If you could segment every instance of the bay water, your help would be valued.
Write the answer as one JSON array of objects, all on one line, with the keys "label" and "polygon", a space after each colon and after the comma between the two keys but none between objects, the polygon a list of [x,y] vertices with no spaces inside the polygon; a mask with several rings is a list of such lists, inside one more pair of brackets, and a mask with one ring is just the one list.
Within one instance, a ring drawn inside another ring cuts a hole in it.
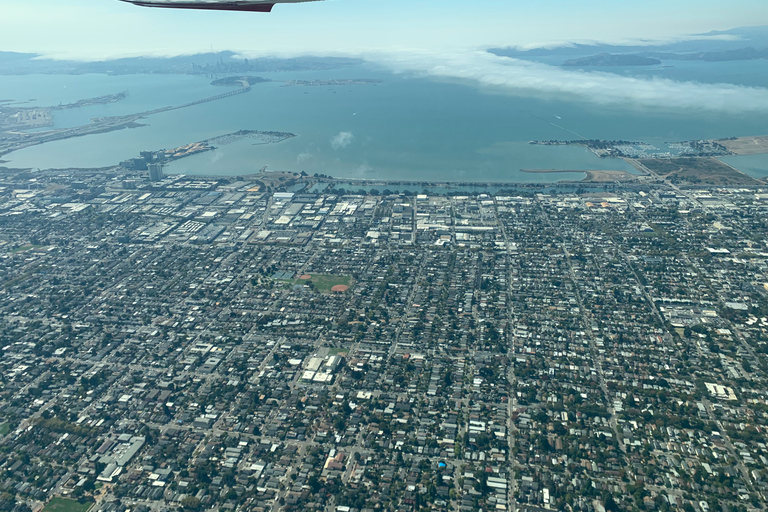
[{"label": "bay water", "polygon": [[[704,111],[671,112],[640,110],[629,105],[604,106],[589,102],[555,97],[527,97],[459,82],[443,81],[390,72],[369,64],[332,70],[259,74],[275,81],[255,84],[249,92],[214,101],[154,115],[140,121],[147,126],[63,140],[24,149],[4,156],[5,166],[27,168],[105,167],[138,155],[139,151],[167,149],[243,129],[292,132],[298,136],[277,144],[256,144],[250,138],[171,163],[163,172],[223,176],[251,174],[263,169],[328,174],[339,178],[389,180],[501,182],[550,182],[582,179],[583,172],[546,174],[526,173],[521,169],[610,170],[635,171],[620,159],[600,159],[583,147],[530,145],[530,140],[613,139],[634,140],[662,146],[664,142],[768,133],[765,116]],[[28,75],[5,77],[0,82],[0,99],[10,99],[26,105],[56,105],[127,90],[128,96],[122,101],[55,112],[55,129],[88,123],[91,117],[122,115],[187,103],[229,90],[209,84],[213,77],[182,75]],[[383,80],[380,84],[354,85],[284,86],[284,80],[349,79],[370,78]],[[753,158],[734,157],[727,162],[754,176],[768,176],[768,157],[759,154]],[[700,67],[690,66],[690,79],[699,79],[706,74]],[[682,68],[674,70],[676,80],[685,78]],[[737,72],[744,63],[732,65]]]}]

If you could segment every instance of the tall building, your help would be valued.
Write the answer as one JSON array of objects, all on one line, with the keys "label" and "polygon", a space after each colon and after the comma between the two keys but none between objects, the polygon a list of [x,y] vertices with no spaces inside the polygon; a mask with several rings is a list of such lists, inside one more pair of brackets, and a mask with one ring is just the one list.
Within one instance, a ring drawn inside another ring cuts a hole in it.
[{"label": "tall building", "polygon": [[161,181],[164,177],[162,170],[162,165],[158,163],[152,163],[148,165],[149,173],[149,178],[151,182],[156,182]]}]

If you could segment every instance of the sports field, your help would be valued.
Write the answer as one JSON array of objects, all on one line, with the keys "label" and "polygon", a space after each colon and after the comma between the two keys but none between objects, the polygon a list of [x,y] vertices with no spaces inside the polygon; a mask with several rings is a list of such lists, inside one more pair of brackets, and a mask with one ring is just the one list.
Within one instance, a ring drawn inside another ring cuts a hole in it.
[{"label": "sports field", "polygon": [[296,284],[306,284],[311,282],[315,291],[322,293],[342,293],[352,286],[354,281],[352,277],[348,276],[343,276],[328,274],[305,274],[296,280]]},{"label": "sports field", "polygon": [[82,503],[76,500],[59,497],[54,497],[48,502],[42,510],[42,512],[86,512],[94,502],[88,501]]}]

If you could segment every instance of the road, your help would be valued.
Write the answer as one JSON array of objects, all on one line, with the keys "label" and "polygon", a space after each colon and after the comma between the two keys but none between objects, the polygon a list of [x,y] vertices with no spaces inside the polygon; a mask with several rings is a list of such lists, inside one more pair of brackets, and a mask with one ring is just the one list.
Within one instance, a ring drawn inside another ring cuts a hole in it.
[{"label": "road", "polygon": [[506,277],[507,287],[507,306],[508,326],[506,333],[508,340],[508,346],[507,353],[509,358],[507,375],[508,383],[507,424],[508,452],[508,462],[509,474],[507,479],[508,485],[508,495],[507,499],[509,512],[516,512],[518,507],[516,499],[517,493],[517,480],[515,468],[517,462],[512,455],[515,444],[515,437],[516,427],[513,420],[513,414],[517,407],[518,403],[516,395],[516,378],[512,359],[515,352],[514,338],[512,326],[516,325],[517,320],[514,314],[513,306],[514,302],[513,281],[511,276],[512,262],[511,248],[508,236],[504,224],[498,216],[498,205],[494,196],[496,220],[497,224],[500,228],[505,244],[505,254],[507,273]]}]

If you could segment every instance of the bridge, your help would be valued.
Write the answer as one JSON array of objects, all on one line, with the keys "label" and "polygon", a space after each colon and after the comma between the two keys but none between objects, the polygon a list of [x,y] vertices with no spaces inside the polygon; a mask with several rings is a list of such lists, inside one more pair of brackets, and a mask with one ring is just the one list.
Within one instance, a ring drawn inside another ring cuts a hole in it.
[{"label": "bridge", "polygon": [[208,102],[213,101],[227,97],[232,96],[250,91],[251,87],[247,80],[240,80],[241,88],[236,90],[230,91],[206,98],[198,100],[182,105],[174,107],[168,107],[167,109],[169,110],[187,107]]}]

